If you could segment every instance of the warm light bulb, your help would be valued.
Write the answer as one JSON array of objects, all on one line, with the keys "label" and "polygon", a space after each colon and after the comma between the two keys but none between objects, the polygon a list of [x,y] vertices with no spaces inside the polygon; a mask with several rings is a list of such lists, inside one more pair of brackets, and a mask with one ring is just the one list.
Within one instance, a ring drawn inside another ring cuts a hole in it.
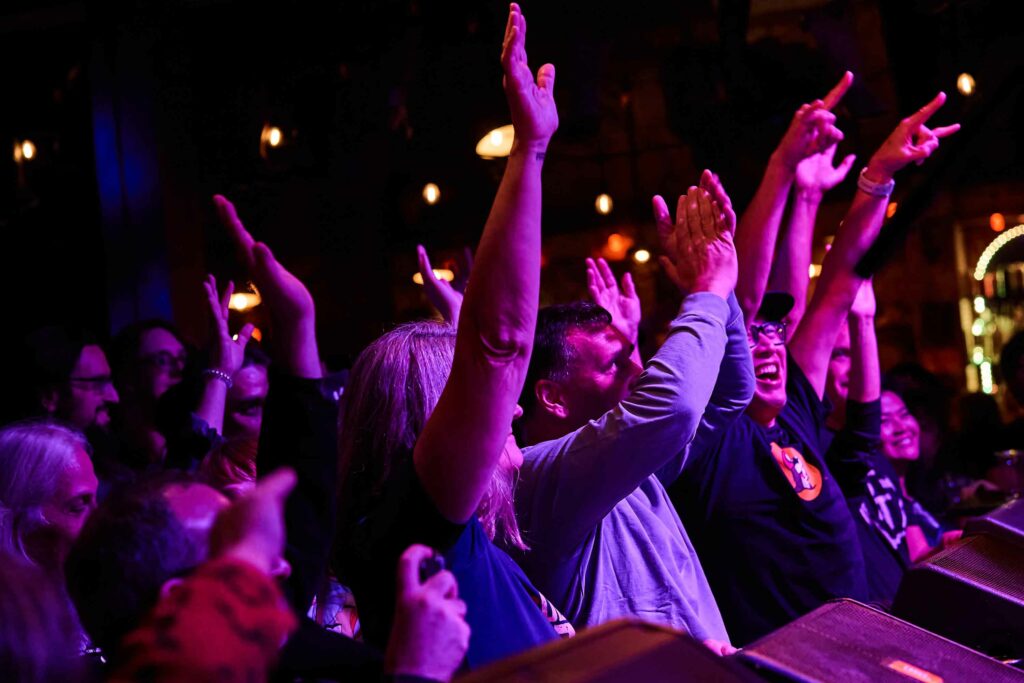
[{"label": "warm light bulb", "polygon": [[636,262],[641,264],[646,263],[650,260],[651,256],[650,252],[645,249],[638,249],[634,254],[634,259]]},{"label": "warm light bulb", "polygon": [[964,72],[959,75],[957,79],[957,88],[960,93],[965,96],[971,96],[974,92],[976,84],[974,78],[968,73]]},{"label": "warm light bulb", "polygon": [[428,183],[423,187],[422,195],[425,202],[429,205],[433,205],[437,203],[440,197],[440,191],[438,186],[433,183]]},{"label": "warm light bulb", "polygon": [[898,202],[890,202],[887,207],[886,212],[886,217],[891,218],[896,213],[898,206]]},{"label": "warm light bulb", "polygon": [[595,201],[595,207],[598,213],[604,215],[610,214],[613,208],[613,200],[608,194],[604,193],[598,195]]},{"label": "warm light bulb", "polygon": [[485,159],[494,159],[509,156],[514,138],[514,127],[510,124],[492,130],[485,135],[477,144],[475,150],[477,155]]},{"label": "warm light bulb", "polygon": [[268,134],[268,144],[272,147],[277,147],[281,144],[282,138],[282,134],[281,130],[277,127],[270,127]]},{"label": "warm light bulb", "polygon": [[[435,278],[444,280],[450,282],[454,281],[454,272],[449,269],[438,269],[434,268],[433,273]],[[420,272],[415,272],[412,278],[413,282],[418,285],[423,285],[424,283],[422,275]]]},{"label": "warm light bulb", "polygon": [[1005,228],[1005,217],[999,212],[991,214],[989,221],[991,229],[997,232],[1002,232]]},{"label": "warm light bulb", "polygon": [[21,146],[21,151],[22,155],[25,160],[30,160],[34,158],[36,152],[36,148],[34,144],[28,140],[24,140]]}]

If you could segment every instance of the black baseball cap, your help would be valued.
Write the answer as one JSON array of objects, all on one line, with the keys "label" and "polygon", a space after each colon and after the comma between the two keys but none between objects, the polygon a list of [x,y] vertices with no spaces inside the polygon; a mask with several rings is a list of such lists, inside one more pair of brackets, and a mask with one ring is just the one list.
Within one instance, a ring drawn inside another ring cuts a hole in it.
[{"label": "black baseball cap", "polygon": [[755,317],[766,322],[775,322],[783,320],[788,313],[792,310],[795,304],[795,300],[791,294],[785,292],[778,291],[765,293],[760,307]]}]

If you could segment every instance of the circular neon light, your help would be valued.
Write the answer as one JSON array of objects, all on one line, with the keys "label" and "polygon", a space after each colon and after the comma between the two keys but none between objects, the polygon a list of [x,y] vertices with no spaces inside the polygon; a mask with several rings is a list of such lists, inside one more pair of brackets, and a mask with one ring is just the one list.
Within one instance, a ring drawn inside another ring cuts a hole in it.
[{"label": "circular neon light", "polygon": [[985,248],[978,260],[974,273],[974,277],[978,282],[983,280],[989,265],[995,256],[1006,244],[1020,236],[1024,235],[1024,224],[1021,224],[1000,234]]}]

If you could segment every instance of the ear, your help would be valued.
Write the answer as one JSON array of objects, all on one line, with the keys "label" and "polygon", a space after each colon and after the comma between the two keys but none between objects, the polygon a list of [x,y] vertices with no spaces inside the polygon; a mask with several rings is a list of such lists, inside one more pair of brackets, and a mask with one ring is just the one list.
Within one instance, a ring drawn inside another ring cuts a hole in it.
[{"label": "ear", "polygon": [[38,395],[40,406],[49,416],[53,416],[56,412],[59,402],[59,390],[55,387],[48,387],[38,391]]},{"label": "ear", "polygon": [[568,415],[567,397],[561,385],[553,380],[541,379],[536,382],[535,387],[535,395],[539,408],[543,411],[559,419],[565,419]]},{"label": "ear", "polygon": [[180,578],[173,578],[168,580],[161,585],[159,595],[159,601],[162,601],[171,597],[184,583],[184,579],[179,577]]}]

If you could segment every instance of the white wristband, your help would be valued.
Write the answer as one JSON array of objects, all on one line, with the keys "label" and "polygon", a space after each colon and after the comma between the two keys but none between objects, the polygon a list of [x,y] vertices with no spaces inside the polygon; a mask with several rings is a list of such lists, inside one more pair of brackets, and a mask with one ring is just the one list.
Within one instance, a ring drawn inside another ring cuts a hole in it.
[{"label": "white wristband", "polygon": [[895,182],[892,178],[888,182],[882,183],[877,183],[872,181],[865,177],[865,173],[868,167],[864,167],[859,174],[857,184],[859,189],[867,194],[877,197],[885,198],[890,196],[895,186]]}]

